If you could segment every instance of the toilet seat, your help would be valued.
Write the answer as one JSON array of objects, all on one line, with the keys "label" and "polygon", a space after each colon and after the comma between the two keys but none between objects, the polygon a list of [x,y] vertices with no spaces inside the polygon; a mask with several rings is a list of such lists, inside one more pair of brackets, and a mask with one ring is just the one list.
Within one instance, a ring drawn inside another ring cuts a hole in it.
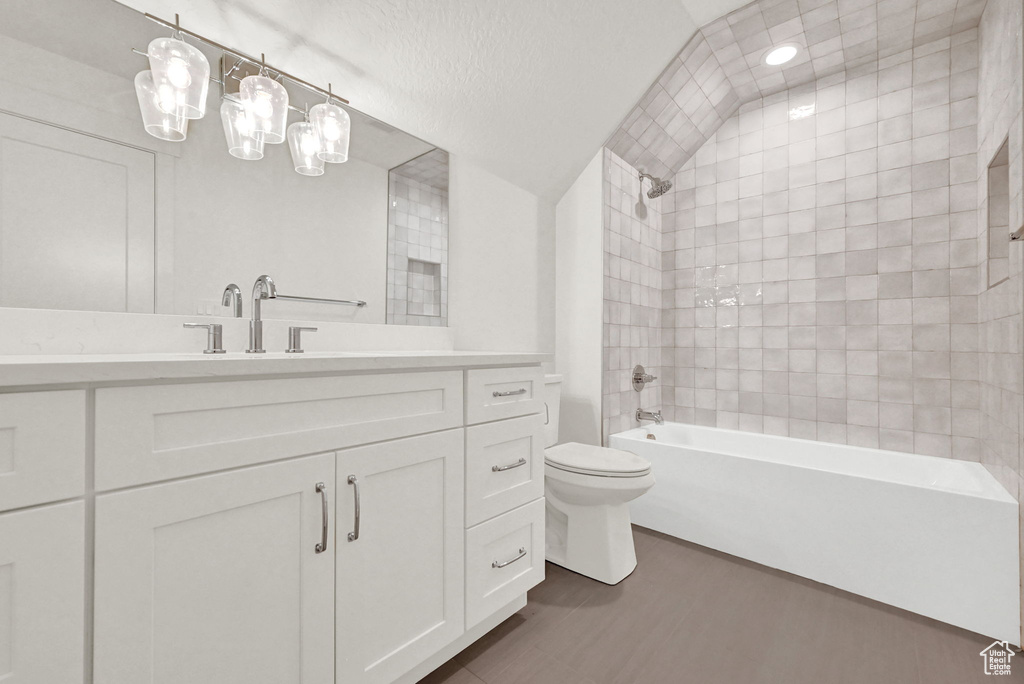
[{"label": "toilet seat", "polygon": [[548,466],[563,471],[592,476],[619,478],[642,477],[650,473],[650,463],[637,455],[619,450],[577,443],[567,443],[545,449],[545,461]]}]

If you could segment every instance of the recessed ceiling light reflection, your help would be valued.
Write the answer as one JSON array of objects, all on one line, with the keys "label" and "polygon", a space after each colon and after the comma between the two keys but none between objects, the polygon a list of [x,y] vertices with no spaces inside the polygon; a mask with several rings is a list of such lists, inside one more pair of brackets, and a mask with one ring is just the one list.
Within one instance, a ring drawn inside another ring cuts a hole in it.
[{"label": "recessed ceiling light reflection", "polygon": [[794,45],[782,45],[770,50],[764,57],[764,63],[769,66],[778,66],[791,61],[796,55],[799,49]]}]

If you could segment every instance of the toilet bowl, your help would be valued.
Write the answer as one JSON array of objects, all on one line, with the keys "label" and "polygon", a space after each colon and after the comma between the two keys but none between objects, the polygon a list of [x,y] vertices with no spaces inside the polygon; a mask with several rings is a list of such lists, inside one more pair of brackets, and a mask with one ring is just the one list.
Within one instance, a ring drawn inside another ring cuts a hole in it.
[{"label": "toilet bowl", "polygon": [[545,386],[548,417],[545,456],[546,535],[546,557],[548,561],[607,584],[617,584],[636,568],[636,560],[628,504],[655,485],[649,461],[628,452],[573,442],[557,445],[560,386],[561,376],[547,376]]}]

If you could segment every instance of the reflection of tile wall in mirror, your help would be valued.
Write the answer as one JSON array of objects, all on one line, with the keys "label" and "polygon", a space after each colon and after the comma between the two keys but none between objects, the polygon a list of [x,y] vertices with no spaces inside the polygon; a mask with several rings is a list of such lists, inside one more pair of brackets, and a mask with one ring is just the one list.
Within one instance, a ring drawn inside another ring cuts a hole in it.
[{"label": "reflection of tile wall in mirror", "polygon": [[[132,81],[148,65],[145,57],[131,53],[168,32],[134,10],[108,0],[10,0],[0,4],[0,56],[6,68],[0,76],[0,137],[16,138],[20,144],[0,146],[0,170],[17,168],[20,181],[0,194],[0,248],[0,301],[0,306],[178,314],[231,314],[219,301],[224,285],[235,281],[245,290],[261,272],[270,274],[289,292],[329,298],[366,300],[369,305],[358,309],[287,303],[265,307],[266,318],[384,323],[388,214],[380,200],[388,191],[389,170],[419,158],[418,181],[444,188],[428,178],[447,155],[423,158],[434,146],[346,106],[351,116],[351,156],[346,163],[329,165],[321,178],[296,175],[286,145],[267,145],[262,161],[241,161],[229,155],[220,118],[220,85],[210,85],[205,118],[189,121],[186,141],[168,144],[145,133]],[[60,187],[79,209],[71,217],[52,201],[52,187]],[[320,101],[309,92],[286,83],[292,104],[300,107]],[[198,44],[216,73],[220,68],[221,52]],[[126,173],[131,183],[120,193],[107,176]],[[211,27],[191,24],[183,14],[184,27],[203,34]],[[4,268],[4,259],[18,261],[17,267]],[[290,113],[289,124],[301,119],[299,112]],[[426,253],[423,260],[443,263]],[[64,280],[43,275],[60,272]]]},{"label": "reflection of tile wall in mirror", "polygon": [[447,326],[448,226],[448,154],[442,150],[434,150],[391,170],[389,181],[389,206],[387,322],[395,324],[437,326]]},{"label": "reflection of tile wall in mirror", "polygon": [[440,264],[409,258],[409,264],[408,279],[406,291],[407,314],[429,316],[440,316],[441,310],[441,287]]}]

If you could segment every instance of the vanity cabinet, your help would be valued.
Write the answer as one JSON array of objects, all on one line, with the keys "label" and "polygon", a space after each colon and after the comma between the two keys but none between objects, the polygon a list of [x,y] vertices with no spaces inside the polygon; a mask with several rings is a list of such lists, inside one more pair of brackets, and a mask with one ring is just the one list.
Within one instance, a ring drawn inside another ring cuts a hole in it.
[{"label": "vanity cabinet", "polygon": [[406,360],[368,356],[364,368],[319,374],[325,359],[288,359],[286,369],[261,378],[245,376],[263,360],[238,359],[239,377],[210,378],[222,359],[197,362],[194,377],[166,377],[109,379],[123,369],[105,364],[96,381],[54,380],[25,392],[23,382],[0,394],[0,477],[0,538],[0,681],[22,684],[413,684],[526,605],[526,592],[544,577],[543,427],[542,370],[532,355],[503,355],[505,367],[485,366],[486,354],[474,353],[453,364],[450,354]]},{"label": "vanity cabinet", "polygon": [[[327,537],[327,549],[319,553],[325,518],[324,498],[334,495],[335,454],[327,454],[98,496],[96,501],[94,682],[106,684],[182,684],[334,684],[334,540]],[[327,485],[325,492],[317,492],[318,482]]]},{"label": "vanity cabinet", "polygon": [[39,684],[44,682],[81,683],[83,679],[84,570],[85,566],[84,530],[84,504],[79,501],[0,514],[0,680],[6,684]]},{"label": "vanity cabinet", "polygon": [[460,636],[464,628],[463,502],[464,490],[463,430],[458,429],[339,452],[337,476],[337,608],[336,641],[337,681],[349,684],[388,684]]}]

